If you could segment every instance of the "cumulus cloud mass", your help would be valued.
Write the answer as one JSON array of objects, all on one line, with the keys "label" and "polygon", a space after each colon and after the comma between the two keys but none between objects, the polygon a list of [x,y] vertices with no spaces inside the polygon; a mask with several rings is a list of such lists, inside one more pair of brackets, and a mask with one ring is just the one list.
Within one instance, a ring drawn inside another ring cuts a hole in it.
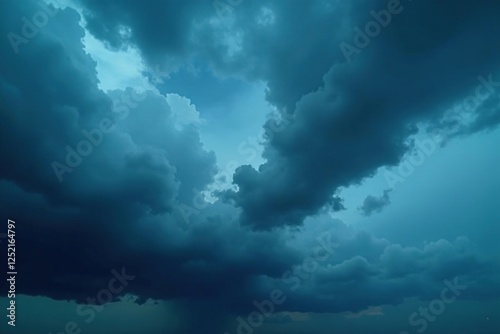
[{"label": "cumulus cloud mass", "polygon": [[0,150],[3,160],[0,169],[2,280],[9,280],[2,296],[2,333],[223,333],[470,333],[497,334],[500,327],[500,249],[498,244],[500,137],[500,2],[492,0],[425,1],[397,0],[215,0],[148,0],[5,0],[0,2]]}]

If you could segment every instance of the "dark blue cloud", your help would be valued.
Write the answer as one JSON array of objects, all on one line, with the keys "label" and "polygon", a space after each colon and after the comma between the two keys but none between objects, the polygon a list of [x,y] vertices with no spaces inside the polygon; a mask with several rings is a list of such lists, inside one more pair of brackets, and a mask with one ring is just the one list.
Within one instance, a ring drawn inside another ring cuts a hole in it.
[{"label": "dark blue cloud", "polygon": [[[204,203],[202,192],[212,183],[216,169],[214,153],[205,151],[196,126],[176,127],[175,118],[165,97],[154,91],[139,93],[130,88],[105,93],[99,89],[96,65],[82,43],[85,31],[80,25],[80,16],[70,8],[57,12],[29,39],[13,46],[12,39],[4,38],[0,47],[0,153],[9,160],[0,167],[1,220],[14,217],[19,223],[20,293],[83,302],[107,281],[112,268],[125,268],[136,278],[127,291],[138,296],[141,303],[149,298],[175,301],[182,313],[199,316],[202,324],[222,331],[229,317],[255,311],[254,301],[265,301],[276,288],[287,297],[281,310],[304,312],[357,312],[375,305],[396,305],[413,296],[428,300],[442,289],[443,280],[457,277],[469,287],[464,299],[483,300],[498,298],[499,266],[496,256],[481,251],[465,236],[447,240],[436,235],[433,241],[410,246],[396,243],[318,216],[328,204],[338,211],[344,206],[335,191],[372,175],[382,166],[396,164],[415,144],[408,140],[419,122],[441,125],[448,105],[476,93],[477,76],[498,78],[498,4],[487,1],[458,1],[454,5],[426,2],[406,3],[398,17],[348,64],[338,43],[353,40],[353,27],[368,22],[371,10],[385,8],[386,2],[375,1],[340,4],[334,1],[305,1],[293,5],[280,1],[247,1],[234,9],[232,18],[220,22],[210,1],[153,1],[147,5],[134,1],[82,1],[88,30],[114,50],[137,46],[148,65],[165,64],[168,71],[183,71],[200,57],[209,67],[204,72],[268,84],[268,101],[287,114],[280,132],[272,119],[263,126],[268,135],[264,155],[266,162],[257,169],[242,165],[233,176],[237,190],[222,192],[221,201]],[[5,1],[0,4],[0,34],[23,33],[23,19],[45,10],[34,1]],[[463,135],[494,128],[499,123],[497,96],[495,91],[472,112],[478,114],[472,123],[449,132]],[[368,214],[388,203],[385,193],[383,198],[368,197],[362,208]],[[189,86],[174,76],[162,89],[169,90],[179,85],[189,94]],[[210,329],[185,321],[184,333],[206,332]],[[257,22],[265,10],[273,14],[267,25]],[[216,104],[206,94],[198,93],[198,100]],[[203,77],[203,82],[216,85],[214,80]],[[203,210],[190,207],[202,201]],[[189,220],[181,209],[190,208]]]}]

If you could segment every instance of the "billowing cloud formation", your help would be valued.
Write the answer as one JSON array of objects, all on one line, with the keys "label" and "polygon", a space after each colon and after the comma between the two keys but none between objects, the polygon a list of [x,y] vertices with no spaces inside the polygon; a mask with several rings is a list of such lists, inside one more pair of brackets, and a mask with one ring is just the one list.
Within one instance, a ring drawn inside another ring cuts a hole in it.
[{"label": "billowing cloud formation", "polygon": [[[426,2],[406,3],[379,1],[342,3],[334,2],[310,1],[291,6],[279,1],[256,1],[239,4],[228,17],[221,17],[215,8],[196,2],[178,4],[172,1],[154,1],[147,8],[134,2],[120,3],[116,1],[99,2],[82,0],[89,10],[87,17],[90,31],[115,47],[138,46],[149,61],[168,58],[176,65],[182,56],[203,57],[219,71],[230,73],[238,72],[265,80],[269,87],[269,101],[279,107],[294,110],[295,120],[286,130],[272,137],[266,152],[268,163],[255,173],[248,167],[241,168],[234,177],[240,191],[235,196],[236,203],[244,209],[244,221],[262,227],[286,224],[295,225],[327,203],[333,190],[342,185],[348,185],[370,175],[380,166],[395,164],[408,148],[404,143],[416,123],[440,117],[449,104],[472,93],[477,77],[498,73],[497,48],[493,37],[499,28],[491,1],[462,1],[451,9],[447,4]],[[477,131],[497,124],[497,107],[482,114],[469,129]],[[389,13],[378,33],[359,36],[357,27],[362,30]],[[418,24],[425,13],[432,13],[425,26]],[[165,25],[159,27],[150,25],[151,16]],[[170,12],[180,13],[173,19],[160,20]],[[345,51],[345,44],[351,45],[350,52]],[[470,45],[464,53],[463,45]]]},{"label": "billowing cloud formation", "polygon": [[[89,30],[113,45],[138,45],[147,59],[156,59],[163,53],[175,58],[187,54],[193,57],[203,57],[219,71],[230,73],[237,71],[251,78],[260,78],[269,84],[269,102],[292,111],[294,116],[284,131],[275,132],[271,120],[265,127],[270,136],[264,157],[268,160],[258,171],[249,166],[242,166],[235,174],[234,181],[240,190],[229,196],[243,211],[243,222],[266,229],[276,226],[300,224],[306,216],[313,214],[330,201],[335,189],[355,183],[372,174],[381,166],[396,164],[411,147],[406,140],[415,133],[418,122],[433,122],[441,118],[452,104],[471,96],[479,98],[473,111],[478,116],[461,131],[472,132],[490,128],[498,124],[498,57],[499,47],[494,38],[500,29],[495,13],[497,4],[487,1],[461,1],[450,8],[449,4],[428,2],[407,3],[378,1],[343,2],[310,1],[291,6],[280,1],[253,1],[234,8],[230,17],[221,19],[214,8],[208,9],[202,3],[189,13],[188,5],[177,5],[172,2],[156,1],[148,8],[132,2],[119,6],[83,0],[89,9]],[[181,13],[163,29],[153,29],[149,24],[151,10],[159,17],[170,9]],[[358,33],[375,25],[379,29],[365,34]],[[129,29],[128,35],[119,34],[120,26]],[[382,25],[376,23],[385,14]],[[426,25],[420,24],[425,15]],[[121,15],[115,15],[115,6]]]},{"label": "billowing cloud formation", "polygon": [[[110,263],[106,263],[105,270],[88,257],[98,253],[108,255],[111,262],[120,261],[107,252],[119,252],[120,247],[110,240],[124,242],[126,235],[116,235],[116,229],[133,234],[128,225],[147,215],[174,214],[179,202],[190,203],[212,180],[215,170],[215,156],[203,149],[196,127],[187,126],[177,130],[167,99],[153,92],[137,93],[130,89],[106,94],[98,89],[94,62],[83,50],[81,39],[84,33],[78,22],[80,17],[74,10],[66,9],[55,14],[42,29],[37,29],[37,37],[21,45],[18,53],[14,52],[8,39],[4,39],[0,52],[3,60],[0,73],[1,95],[1,153],[11,161],[0,168],[2,180],[2,198],[12,202],[2,207],[2,217],[15,213],[28,223],[21,228],[28,235],[50,236],[29,242],[32,249],[27,254],[38,254],[37,262],[26,268],[26,277],[35,276],[40,278],[35,282],[26,282],[26,293],[43,294],[58,298],[80,298],[88,294],[85,278],[95,276],[94,285],[108,272]],[[2,34],[23,29],[18,21],[10,18],[31,17],[45,11],[35,2],[18,3],[10,1],[2,3],[2,13],[9,13],[1,26]],[[70,277],[78,278],[65,289],[54,289],[60,281]],[[59,233],[64,234],[64,246],[56,245]],[[51,259],[64,257],[66,253],[70,257],[57,261]],[[60,266],[55,262],[64,262],[67,266]]]},{"label": "billowing cloud formation", "polygon": [[[478,75],[488,79],[493,72],[491,86],[483,84],[480,93],[496,87],[499,24],[494,19],[497,5],[487,2],[462,1],[451,9],[440,3],[410,2],[388,27],[348,64],[339,47],[339,41],[352,39],[352,27],[372,19],[368,12],[385,8],[386,4],[378,1],[340,4],[335,1],[308,1],[294,7],[282,1],[245,2],[233,10],[233,16],[220,21],[210,2],[153,1],[147,6],[135,1],[83,1],[89,31],[115,49],[136,45],[149,63],[168,61],[176,68],[184,57],[201,57],[218,72],[267,81],[269,101],[288,114],[278,132],[273,119],[265,125],[269,135],[265,153],[266,163],[257,170],[247,165],[239,168],[233,178],[239,190],[224,194],[235,203],[203,203],[205,210],[187,216],[178,209],[200,200],[200,193],[210,184],[216,171],[214,154],[205,150],[196,126],[180,123],[167,98],[155,91],[138,93],[130,88],[108,92],[99,91],[95,62],[84,51],[79,15],[69,8],[50,17],[42,29],[13,48],[12,39],[2,39],[0,50],[0,153],[10,160],[0,167],[1,220],[14,216],[19,222],[19,257],[24,259],[19,284],[20,293],[83,302],[108,282],[111,269],[124,269],[136,278],[126,291],[141,298],[176,300],[181,308],[211,316],[215,313],[243,314],[255,310],[254,301],[268,300],[273,289],[280,289],[286,298],[282,308],[294,312],[359,312],[371,306],[399,303],[409,297],[433,298],[442,288],[443,280],[457,277],[468,286],[466,298],[481,300],[498,297],[499,266],[495,258],[476,249],[465,236],[410,246],[397,244],[348,227],[336,220],[309,217],[329,203],[337,210],[342,208],[342,201],[333,195],[338,187],[356,183],[375,172],[382,165],[394,165],[413,145],[407,141],[417,122],[439,121],[447,105],[475,93]],[[22,16],[30,19],[43,9],[34,1],[4,1],[0,3],[0,33],[5,36],[14,31],[24,37]],[[477,109],[478,117],[461,132],[465,134],[493,127],[498,122],[497,96],[488,96]],[[417,25],[423,14],[446,11],[446,15],[429,19],[425,26]],[[186,328],[185,333],[198,333],[201,329]],[[267,231],[290,224],[295,228]],[[221,323],[212,325],[223,331]]]},{"label": "billowing cloud formation", "polygon": [[[468,5],[454,9],[453,14],[440,17],[438,22],[432,22],[419,32],[419,39],[410,47],[403,45],[397,41],[412,41],[412,25],[420,11],[433,12],[440,10],[443,4],[420,4],[408,8],[387,27],[385,33],[381,35],[350,64],[339,60],[324,77],[324,86],[301,99],[297,104],[293,120],[287,128],[272,137],[265,153],[268,162],[257,171],[247,165],[236,171],[234,179],[240,190],[234,195],[236,203],[244,209],[243,220],[263,229],[286,224],[294,225],[300,224],[304,217],[315,212],[329,201],[332,191],[341,186],[351,185],[372,174],[381,166],[396,164],[411,146],[406,144],[406,140],[415,130],[416,122],[425,122],[441,116],[447,104],[474,91],[477,76],[487,76],[498,69],[497,50],[491,36],[491,29],[499,29],[496,19],[488,13],[490,7],[474,3],[474,10],[471,15]],[[438,34],[433,33],[442,25],[447,25],[446,33]],[[351,25],[360,25],[366,17],[352,19]],[[463,52],[463,44],[470,45],[474,52]],[[497,125],[490,116],[489,127]],[[467,34],[462,34],[463,29],[467,30]]]},{"label": "billowing cloud formation", "polygon": [[358,209],[362,212],[363,215],[368,216],[375,212],[379,212],[386,206],[390,204],[390,201],[389,194],[392,190],[385,190],[382,196],[381,197],[377,197],[370,195],[366,197],[364,201],[362,206]]}]

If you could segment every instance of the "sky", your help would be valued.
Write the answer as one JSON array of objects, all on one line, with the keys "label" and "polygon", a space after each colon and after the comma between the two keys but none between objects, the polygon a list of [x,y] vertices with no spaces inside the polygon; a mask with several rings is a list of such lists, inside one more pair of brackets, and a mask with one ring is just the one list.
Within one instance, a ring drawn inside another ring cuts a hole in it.
[{"label": "sky", "polygon": [[500,19],[500,2],[492,0],[459,0],[452,3],[427,0],[185,0],[4,0],[0,2],[0,174],[0,245],[2,256],[1,333],[43,334],[136,334],[302,334],[421,333],[498,334],[500,329],[500,149]]}]

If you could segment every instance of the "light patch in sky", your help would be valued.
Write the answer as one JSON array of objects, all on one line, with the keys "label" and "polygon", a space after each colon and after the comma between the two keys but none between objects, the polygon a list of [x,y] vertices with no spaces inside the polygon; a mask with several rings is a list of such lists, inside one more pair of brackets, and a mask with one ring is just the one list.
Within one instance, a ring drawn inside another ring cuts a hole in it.
[{"label": "light patch in sky", "polygon": [[227,115],[234,114],[233,110],[237,110],[237,116],[226,119],[226,125],[221,127],[221,122],[214,122],[214,120],[203,121],[200,131],[203,143],[209,150],[213,150],[216,154],[219,171],[214,182],[207,193],[207,197],[210,201],[214,201],[216,197],[208,196],[209,192],[233,188],[232,177],[238,167],[244,165],[252,165],[255,169],[265,162],[262,155],[264,149],[263,124],[269,116],[275,113],[275,109],[265,100],[266,85],[262,83],[252,83],[234,99],[228,100],[222,113]]},{"label": "light patch in sky", "polygon": [[[97,39],[85,28],[86,24],[83,13],[83,9],[76,3],[65,0],[44,0],[57,8],[63,9],[69,7],[77,11],[80,16],[80,24],[85,31],[85,36],[83,39],[84,49],[92,58],[96,63],[97,74],[99,81],[99,88],[105,91],[119,89],[124,89],[128,87],[132,87],[139,91],[143,91],[147,89],[151,89],[156,90],[154,86],[150,84],[148,80],[143,74],[147,70],[137,49],[130,47],[126,50],[115,51],[107,49],[103,42]],[[118,32],[124,37],[128,36],[132,33],[130,28],[122,26]]]},{"label": "light patch in sky", "polygon": [[190,124],[199,125],[203,122],[200,118],[200,113],[196,110],[196,106],[192,103],[190,99],[174,93],[166,94],[166,98],[168,103],[172,109],[173,114],[175,119],[176,126],[179,128]]},{"label": "light patch in sky", "polygon": [[266,7],[262,7],[260,13],[260,15],[257,19],[258,24],[265,26],[273,25],[275,22],[275,18],[276,20],[275,14],[270,8]]},{"label": "light patch in sky", "polygon": [[125,51],[111,51],[100,41],[94,38],[91,34],[87,32],[84,39],[85,51],[90,54],[97,63],[97,70],[100,83],[99,88],[105,91],[117,89],[124,89],[127,87],[132,87],[139,91],[143,91],[147,89],[155,90],[154,87],[143,74],[147,70],[137,50],[130,48]]},{"label": "light patch in sky", "polygon": [[[151,70],[147,69],[138,51],[133,48],[118,51],[110,50],[100,41],[95,38],[87,31],[84,40],[85,49],[97,63],[97,74],[100,81],[99,89],[106,91],[131,87],[140,92],[147,90],[151,90],[160,93],[153,83],[159,83],[167,78],[167,73],[162,72],[159,65]],[[174,122],[177,128],[181,128],[189,124],[200,125],[201,121],[199,113],[190,99],[174,93],[172,94],[166,94],[165,97],[172,110],[174,117]],[[148,79],[148,75],[153,82]],[[126,33],[125,27],[123,32]]]}]

